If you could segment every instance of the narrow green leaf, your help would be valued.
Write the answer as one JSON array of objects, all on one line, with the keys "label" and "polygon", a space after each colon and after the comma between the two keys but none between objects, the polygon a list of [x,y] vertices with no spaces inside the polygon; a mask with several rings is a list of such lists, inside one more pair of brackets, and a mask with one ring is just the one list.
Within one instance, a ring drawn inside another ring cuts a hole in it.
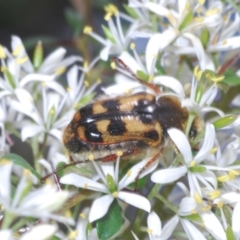
[{"label": "narrow green leaf", "polygon": [[227,240],[235,240],[234,234],[232,229],[229,225],[226,230],[226,232]]},{"label": "narrow green leaf", "polygon": [[144,81],[148,82],[147,81],[149,80],[149,76],[147,74],[140,70],[137,71],[137,76]]},{"label": "narrow green leaf", "polygon": [[109,39],[112,43],[116,43],[115,39],[110,30],[108,29],[110,28],[105,27],[107,26],[102,25],[102,28],[107,39]]},{"label": "narrow green leaf", "polygon": [[199,84],[197,90],[196,91],[195,100],[198,104],[200,102],[203,94],[203,85],[201,84]]},{"label": "narrow green leaf", "polygon": [[102,218],[98,220],[97,219],[96,225],[98,236],[101,240],[109,239],[117,233],[120,229],[122,225],[123,219],[120,206],[116,200],[114,200],[112,204],[110,206],[106,215]]},{"label": "narrow green leaf", "polygon": [[199,214],[192,214],[187,216],[183,216],[181,217],[192,221],[194,221],[201,222],[202,220]]},{"label": "narrow green leaf", "polygon": [[238,117],[239,116],[235,115],[231,114],[233,115],[229,115],[221,118],[215,121],[213,124],[215,128],[216,129],[220,129],[229,125],[235,121]]},{"label": "narrow green leaf", "polygon": [[118,190],[117,189],[117,188],[114,181],[113,177],[109,174],[107,174],[106,178],[108,186],[110,192],[113,193]]},{"label": "narrow green leaf", "polygon": [[124,4],[123,5],[123,6],[126,11],[129,15],[135,19],[138,19],[139,18],[137,14],[134,9],[129,7],[128,5]]},{"label": "narrow green leaf", "polygon": [[15,154],[8,154],[4,156],[0,159],[1,162],[2,159],[6,159],[10,161],[15,165],[19,166],[25,169],[27,169],[35,176],[39,179],[41,178],[41,176],[27,161],[20,156]]},{"label": "narrow green leaf", "polygon": [[207,28],[205,28],[202,30],[201,37],[200,35],[201,42],[204,48],[205,49],[206,49],[209,39],[209,32]]},{"label": "narrow green leaf", "polygon": [[198,165],[197,166],[191,167],[189,167],[189,170],[194,173],[204,173],[206,171],[206,167]]},{"label": "narrow green leaf", "polygon": [[43,60],[43,51],[42,42],[40,41],[39,40],[34,50],[33,57],[33,65],[36,72],[39,69],[42,64]]}]

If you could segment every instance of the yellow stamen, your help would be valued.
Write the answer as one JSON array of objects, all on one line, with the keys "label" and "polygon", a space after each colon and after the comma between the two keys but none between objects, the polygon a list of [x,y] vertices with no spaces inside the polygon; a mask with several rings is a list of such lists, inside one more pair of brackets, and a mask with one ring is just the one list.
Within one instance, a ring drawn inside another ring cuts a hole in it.
[{"label": "yellow stamen", "polygon": [[112,192],[112,196],[115,198],[118,196],[118,192],[116,190],[113,194]]},{"label": "yellow stamen", "polygon": [[129,178],[132,174],[132,171],[130,169],[127,173],[127,175]]},{"label": "yellow stamen", "polygon": [[97,83],[101,84],[102,82],[101,78],[98,78],[97,81]]},{"label": "yellow stamen", "polygon": [[7,67],[5,66],[1,66],[1,72],[6,72],[7,71]]},{"label": "yellow stamen", "polygon": [[213,9],[206,11],[205,15],[208,16],[210,16],[218,13],[221,11],[217,8],[216,8],[214,9]]},{"label": "yellow stamen", "polygon": [[216,179],[220,182],[226,182],[230,180],[229,175],[224,175],[219,177]]},{"label": "yellow stamen", "polygon": [[72,90],[72,88],[68,86],[67,89],[66,87],[67,92],[71,92]]},{"label": "yellow stamen", "polygon": [[196,192],[194,195],[194,197],[195,201],[199,204],[202,204],[202,199],[198,193]]},{"label": "yellow stamen", "polygon": [[191,212],[192,214],[196,214],[198,212],[196,210],[192,210]]},{"label": "yellow stamen", "polygon": [[118,155],[116,156],[122,156],[123,154],[124,153],[120,150],[119,151],[118,150],[116,154]]},{"label": "yellow stamen", "polygon": [[222,208],[223,206],[223,202],[221,201],[220,200],[217,204],[218,209],[219,208]]},{"label": "yellow stamen", "polygon": [[111,19],[112,15],[111,13],[106,13],[104,17],[104,20],[109,21]]},{"label": "yellow stamen", "polygon": [[89,65],[88,61],[84,61],[83,66],[84,70],[87,70]]},{"label": "yellow stamen", "polygon": [[89,160],[92,161],[94,160],[94,158],[93,154],[90,154],[88,157]]},{"label": "yellow stamen", "polygon": [[64,213],[64,216],[68,218],[71,218],[72,216],[72,214],[70,210],[66,210]]},{"label": "yellow stamen", "polygon": [[16,59],[16,63],[20,65],[21,64],[25,63],[28,59],[28,58],[26,55],[25,57],[19,58]]},{"label": "yellow stamen", "polygon": [[25,177],[29,177],[31,175],[29,170],[28,169],[24,169],[23,174]]},{"label": "yellow stamen", "polygon": [[112,69],[116,69],[116,63],[115,62],[111,62],[111,67]]},{"label": "yellow stamen", "polygon": [[83,32],[84,34],[88,34],[92,32],[92,27],[90,26],[85,26]]},{"label": "yellow stamen", "polygon": [[133,50],[135,49],[135,43],[132,42],[130,45],[130,49]]},{"label": "yellow stamen", "polygon": [[45,82],[41,82],[41,84],[42,86],[46,86],[46,83]]},{"label": "yellow stamen", "polygon": [[196,166],[196,163],[193,159],[190,163],[191,168],[192,167]]},{"label": "yellow stamen", "polygon": [[118,13],[118,9],[115,5],[111,4],[108,4],[108,5],[104,7],[104,9],[106,12],[116,16]]},{"label": "yellow stamen", "polygon": [[240,173],[235,170],[231,170],[228,172],[229,178],[230,180],[234,180],[236,177],[236,176],[240,175],[238,174]]},{"label": "yellow stamen", "polygon": [[202,17],[196,17],[193,19],[197,22],[203,22],[204,20],[204,18]]},{"label": "yellow stamen", "polygon": [[0,59],[5,59],[6,57],[6,55],[4,49],[2,45],[0,45]]},{"label": "yellow stamen", "polygon": [[148,234],[152,234],[153,233],[153,229],[148,228],[147,230]]},{"label": "yellow stamen", "polygon": [[68,239],[70,240],[74,240],[78,234],[78,231],[76,230],[74,230],[70,232],[68,236]]},{"label": "yellow stamen", "polygon": [[210,150],[210,154],[212,154],[216,153],[218,148],[216,147],[215,147]]},{"label": "yellow stamen", "polygon": [[212,76],[209,78],[214,82],[216,83],[221,81],[226,77],[224,76],[214,77]]},{"label": "yellow stamen", "polygon": [[17,57],[22,50],[23,49],[23,45],[21,44],[15,48],[12,53],[13,56]]},{"label": "yellow stamen", "polygon": [[66,71],[66,67],[62,66],[63,67],[60,67],[56,69],[55,68],[55,72],[57,75],[61,75]]},{"label": "yellow stamen", "polygon": [[4,165],[11,164],[11,161],[7,160],[9,159],[3,158],[2,160],[1,158],[0,165]]},{"label": "yellow stamen", "polygon": [[211,200],[218,198],[221,194],[221,192],[219,190],[215,190],[209,193],[210,199],[213,199]]},{"label": "yellow stamen", "polygon": [[86,214],[84,213],[80,213],[79,216],[84,219],[86,219]]},{"label": "yellow stamen", "polygon": [[52,108],[50,111],[51,116],[52,115],[55,114],[55,109]]},{"label": "yellow stamen", "polygon": [[90,85],[90,84],[86,79],[84,82],[85,87],[89,87]]},{"label": "yellow stamen", "polygon": [[148,80],[150,81],[148,82],[152,82],[154,78],[154,75],[150,75]]},{"label": "yellow stamen", "polygon": [[211,206],[207,205],[208,206],[204,206],[200,209],[203,211],[209,211],[211,208]]},{"label": "yellow stamen", "polygon": [[198,0],[198,2],[200,5],[204,5],[206,0]]},{"label": "yellow stamen", "polygon": [[227,40],[223,40],[225,41],[222,41],[222,45],[226,45],[227,44]]},{"label": "yellow stamen", "polygon": [[88,189],[88,184],[86,182],[84,185],[85,190],[86,189]]}]

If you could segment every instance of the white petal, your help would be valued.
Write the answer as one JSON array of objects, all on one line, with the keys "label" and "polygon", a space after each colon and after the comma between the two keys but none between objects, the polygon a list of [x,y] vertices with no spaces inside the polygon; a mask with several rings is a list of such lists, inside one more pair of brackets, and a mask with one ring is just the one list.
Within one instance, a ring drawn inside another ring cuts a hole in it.
[{"label": "white petal", "polygon": [[46,86],[53,90],[54,91],[55,91],[61,95],[64,96],[68,93],[66,91],[62,86],[62,85],[57,82],[53,81],[48,81],[47,83],[46,81]]},{"label": "white petal", "polygon": [[189,39],[192,43],[195,49],[197,57],[199,61],[201,69],[204,70],[209,69],[214,71],[215,69],[214,65],[212,61],[208,56],[204,50],[204,49],[199,39],[194,35],[190,33],[184,33],[183,36]]},{"label": "white petal", "polygon": [[177,37],[178,33],[176,29],[168,29],[162,33],[158,33],[153,35],[149,40],[146,49],[146,65],[148,73],[151,73],[152,71],[153,65],[152,67],[154,60],[155,62],[156,56],[157,56],[159,51],[161,51],[167,46]]},{"label": "white petal", "polygon": [[110,206],[114,199],[111,195],[106,195],[96,199],[93,203],[89,214],[89,221],[90,223],[94,221],[103,217],[107,212]]},{"label": "white petal", "polygon": [[151,208],[151,205],[148,199],[140,195],[133,193],[121,191],[119,192],[118,193],[118,198],[124,201],[129,204],[141,209],[146,210],[144,211],[150,212]]},{"label": "white petal", "polygon": [[162,226],[161,221],[157,214],[155,212],[151,212],[148,217],[147,220],[147,222],[148,228],[152,230],[151,235],[153,235],[153,239],[155,237],[160,237],[162,229]]},{"label": "white petal", "polygon": [[176,78],[168,76],[161,76],[159,77],[155,77],[153,81],[153,83],[162,85],[168,88],[169,88],[175,92],[175,93],[179,94],[179,96],[183,98],[185,97],[184,90],[182,85]]},{"label": "white petal", "polygon": [[224,40],[221,42],[210,46],[208,50],[212,52],[215,51],[219,51],[235,49],[240,47],[240,37],[238,36],[230,38]]},{"label": "white petal", "polygon": [[182,166],[180,167],[173,168],[167,169],[159,170],[153,173],[151,177],[151,180],[156,183],[162,183],[162,184],[166,183],[170,183],[178,179],[183,176],[187,173],[187,168],[186,166]]},{"label": "white petal", "polygon": [[43,126],[40,126],[32,124],[32,125],[27,126],[22,129],[21,133],[21,137],[22,141],[24,141],[28,138],[30,138],[40,133],[44,133],[45,130],[44,130]]},{"label": "white petal", "polygon": [[196,176],[207,188],[210,182],[211,189],[212,187],[214,187],[212,188],[217,189],[217,180],[216,176],[212,171],[206,170],[205,172],[200,174],[196,174]]},{"label": "white petal", "polygon": [[197,204],[193,198],[189,197],[184,197],[186,198],[183,198],[180,204],[179,209],[179,215],[184,216],[191,214],[192,211],[196,209],[197,205]]},{"label": "white petal", "polygon": [[186,163],[189,164],[192,159],[192,153],[191,148],[189,142],[187,138],[183,132],[177,129],[173,128],[168,130],[168,133],[170,137],[178,149],[182,154]]},{"label": "white petal", "polygon": [[179,221],[179,217],[177,215],[175,216],[170,220],[167,223],[163,228],[162,230],[161,237],[162,240],[165,239],[163,240],[169,239],[172,233],[176,227]]},{"label": "white petal", "polygon": [[201,216],[204,222],[204,225],[206,229],[215,239],[220,240],[226,240],[226,234],[221,224],[218,219],[215,215],[214,213],[210,212],[205,212],[201,214]]},{"label": "white petal", "polygon": [[221,167],[224,167],[232,164],[237,159],[237,155],[236,151],[232,145],[228,146],[224,151],[222,157],[218,160],[217,165]]},{"label": "white petal", "polygon": [[22,236],[21,236],[20,240],[30,240],[34,239],[37,240],[41,240],[50,239],[50,237],[54,235],[54,234],[57,230],[57,226],[55,225],[46,224],[43,224],[35,226],[34,227]]},{"label": "white petal", "polygon": [[188,220],[182,219],[181,218],[181,222],[184,229],[188,237],[188,239],[195,240],[193,239],[202,240],[206,240],[205,236],[190,222]]},{"label": "white petal", "polygon": [[240,201],[240,194],[235,192],[227,192],[229,193],[222,194],[221,199],[224,205],[225,204],[230,204],[235,203]]},{"label": "white petal", "polygon": [[47,75],[39,74],[35,73],[37,74],[29,74],[25,76],[25,77],[21,79],[20,83],[20,87],[24,87],[27,83],[35,81],[39,81],[44,82],[53,81],[55,77],[54,75]]},{"label": "white petal", "polygon": [[235,239],[239,239],[240,235],[240,223],[239,225],[240,219],[240,202],[239,202],[235,205],[232,215],[232,229],[234,233]]},{"label": "white petal", "polygon": [[12,234],[10,230],[8,229],[4,230],[0,230],[0,239],[7,240],[12,240]]},{"label": "white petal", "polygon": [[107,46],[100,51],[100,57],[103,61],[107,61],[108,59],[108,57],[110,53],[111,45],[109,46]]},{"label": "white petal", "polygon": [[62,135],[63,135],[62,131],[54,128],[55,129],[52,129],[48,132],[57,139],[60,141],[58,142],[62,142]]},{"label": "white petal", "polygon": [[82,176],[80,176],[74,173],[71,173],[64,176],[60,179],[60,183],[73,185],[77,187],[88,189],[95,191],[103,192],[104,193],[108,193],[108,188],[104,185],[87,178]]},{"label": "white petal", "polygon": [[188,181],[190,190],[190,194],[191,198],[195,193],[197,193],[201,196],[202,196],[202,192],[196,176],[196,174],[189,172],[188,173]]},{"label": "white petal", "polygon": [[77,87],[78,72],[78,68],[77,65],[74,65],[74,66],[70,68],[70,69],[67,73],[67,79],[68,85],[71,89],[75,90]]}]

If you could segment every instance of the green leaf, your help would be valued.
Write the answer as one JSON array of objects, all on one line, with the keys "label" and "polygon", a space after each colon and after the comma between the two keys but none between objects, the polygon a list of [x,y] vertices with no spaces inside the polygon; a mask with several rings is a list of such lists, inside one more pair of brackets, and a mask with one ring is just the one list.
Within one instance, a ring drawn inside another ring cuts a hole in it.
[{"label": "green leaf", "polygon": [[214,122],[213,123],[213,124],[215,128],[216,129],[220,129],[229,125],[235,121],[238,117],[237,115],[229,115],[224,117],[223,117],[219,119]]},{"label": "green leaf", "polygon": [[209,32],[207,28],[204,28],[202,32],[200,37],[202,45],[203,45],[204,49],[206,49],[209,39]]},{"label": "green leaf", "polygon": [[194,173],[204,173],[206,171],[206,167],[199,165],[193,167],[189,167],[189,170]]},{"label": "green leaf", "polygon": [[231,86],[235,86],[240,85],[240,77],[237,76],[234,70],[230,69],[229,69],[225,71],[224,74],[225,77],[223,81],[222,82],[227,84]]},{"label": "green leaf", "polygon": [[202,220],[199,214],[193,214],[186,216],[182,216],[182,218],[187,219],[193,221],[201,222]]},{"label": "green leaf", "polygon": [[15,165],[19,166],[25,169],[27,169],[35,176],[39,179],[41,178],[41,176],[27,161],[20,156],[15,154],[8,154],[4,156],[0,159],[0,161],[4,159],[6,159],[10,161]]},{"label": "green leaf", "polygon": [[138,15],[132,7],[131,9],[128,5],[124,4],[123,5],[123,6],[125,10],[129,15],[135,19],[138,19],[139,18]]},{"label": "green leaf", "polygon": [[123,219],[120,206],[116,200],[114,200],[112,204],[110,206],[106,215],[102,218],[98,220],[97,219],[96,226],[99,239],[103,240],[108,239],[115,235],[120,229],[122,225]]},{"label": "green leaf", "polygon": [[40,41],[39,40],[34,50],[33,57],[33,65],[36,72],[39,69],[42,64],[43,60],[43,51],[42,42]]},{"label": "green leaf", "polygon": [[67,9],[66,9],[64,13],[66,21],[67,21],[68,25],[72,28],[74,35],[75,36],[79,36],[80,32],[83,27],[83,21],[81,16],[78,11],[77,11],[69,8]]},{"label": "green leaf", "polygon": [[137,76],[142,80],[147,82],[149,80],[149,76],[147,74],[140,70],[137,71]]},{"label": "green leaf", "polygon": [[198,86],[198,87],[196,91],[195,100],[197,103],[200,103],[203,93],[203,85],[201,84],[199,85]]},{"label": "green leaf", "polygon": [[226,232],[227,240],[235,240],[234,234],[232,229],[229,225],[226,230]]},{"label": "green leaf", "polygon": [[116,42],[114,37],[109,29],[110,28],[105,27],[107,26],[102,25],[102,28],[107,39],[111,41],[111,42],[115,44]]},{"label": "green leaf", "polygon": [[106,178],[108,186],[110,192],[113,193],[118,190],[117,189],[117,188],[113,178],[110,174],[107,174]]}]

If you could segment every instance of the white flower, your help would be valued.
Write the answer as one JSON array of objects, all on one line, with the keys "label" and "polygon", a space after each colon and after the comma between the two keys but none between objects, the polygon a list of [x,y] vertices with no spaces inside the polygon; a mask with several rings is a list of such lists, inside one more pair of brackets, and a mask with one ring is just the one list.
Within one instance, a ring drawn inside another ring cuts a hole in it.
[{"label": "white flower", "polygon": [[[71,173],[66,175],[60,179],[60,182],[64,184],[69,184],[73,185],[77,187],[84,188],[99,192],[107,194],[98,198],[93,202],[89,215],[89,221],[92,222],[104,216],[107,212],[109,207],[115,198],[116,198],[136,207],[144,210],[149,212],[151,207],[149,201],[144,197],[138,194],[124,191],[124,187],[125,188],[134,181],[140,169],[145,166],[145,165],[149,159],[144,160],[137,164],[129,170],[127,174],[118,182],[118,178],[119,164],[120,159],[119,156],[114,170],[112,164],[108,164],[102,167],[104,175],[94,162],[93,162],[103,182],[104,183],[99,183],[90,179],[80,176],[74,173]],[[139,176],[142,177],[156,168],[157,162],[154,165],[147,169],[144,173]],[[110,189],[107,178],[113,180],[114,185],[115,185],[113,189]]]},{"label": "white flower", "polygon": [[185,165],[178,167],[160,170],[157,171],[152,174],[151,179],[153,182],[160,183],[167,183],[172,182],[178,179],[183,176],[187,173],[188,177],[188,182],[192,193],[198,192],[201,196],[201,189],[198,181],[199,181],[206,185],[212,184],[216,189],[217,181],[215,175],[210,171],[203,166],[204,171],[199,172],[195,172],[194,169],[196,167],[208,156],[213,146],[215,137],[215,131],[213,125],[207,124],[206,129],[204,140],[202,146],[197,154],[193,157],[190,145],[187,138],[180,130],[176,129],[169,129],[168,133],[170,137],[178,149],[182,154],[184,159]]}]

